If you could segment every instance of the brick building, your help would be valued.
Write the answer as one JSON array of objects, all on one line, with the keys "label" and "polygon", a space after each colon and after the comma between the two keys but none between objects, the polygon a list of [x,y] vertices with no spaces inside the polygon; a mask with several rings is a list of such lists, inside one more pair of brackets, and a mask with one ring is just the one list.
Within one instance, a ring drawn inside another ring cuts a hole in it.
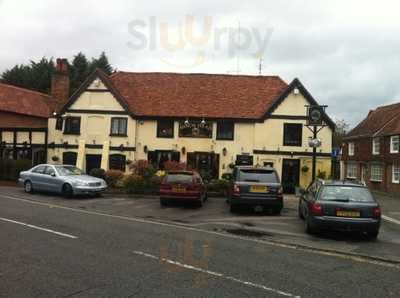
[{"label": "brick building", "polygon": [[400,103],[383,106],[369,112],[368,116],[346,135],[343,151],[342,164],[343,171],[342,172],[343,178],[356,179],[366,182],[371,189],[387,192],[396,193],[400,193],[400,121]]}]

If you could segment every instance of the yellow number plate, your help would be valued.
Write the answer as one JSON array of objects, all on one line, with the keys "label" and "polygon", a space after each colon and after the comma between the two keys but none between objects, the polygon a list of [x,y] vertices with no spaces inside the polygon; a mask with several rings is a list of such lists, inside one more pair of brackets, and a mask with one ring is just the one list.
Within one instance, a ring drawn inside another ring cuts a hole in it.
[{"label": "yellow number plate", "polygon": [[252,186],[250,186],[250,192],[259,193],[266,193],[268,190],[266,186],[254,185]]},{"label": "yellow number plate", "polygon": [[186,188],[184,187],[173,187],[172,190],[174,192],[178,192],[179,193],[187,191],[186,190]]},{"label": "yellow number plate", "polygon": [[339,217],[360,217],[360,212],[358,211],[337,211],[336,214]]}]

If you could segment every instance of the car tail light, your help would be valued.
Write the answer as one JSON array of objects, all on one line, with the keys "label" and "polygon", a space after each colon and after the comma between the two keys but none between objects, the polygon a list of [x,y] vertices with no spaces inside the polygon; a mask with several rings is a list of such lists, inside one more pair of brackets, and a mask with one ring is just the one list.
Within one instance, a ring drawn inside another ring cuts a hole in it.
[{"label": "car tail light", "polygon": [[382,218],[381,217],[381,211],[380,207],[375,207],[373,210],[373,218],[378,219]]},{"label": "car tail light", "polygon": [[317,203],[310,203],[310,211],[312,215],[319,216],[323,215],[323,209],[321,204]]},{"label": "car tail light", "polygon": [[233,186],[233,195],[238,196],[240,195],[240,189],[239,185],[235,184]]},{"label": "car tail light", "polygon": [[280,187],[277,192],[278,197],[279,196],[283,196],[283,189],[284,188]]}]

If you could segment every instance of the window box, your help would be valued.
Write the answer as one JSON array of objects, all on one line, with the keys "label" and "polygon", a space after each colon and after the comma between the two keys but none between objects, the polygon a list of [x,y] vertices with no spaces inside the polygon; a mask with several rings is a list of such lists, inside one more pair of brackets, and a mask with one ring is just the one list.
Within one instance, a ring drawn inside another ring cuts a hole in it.
[{"label": "window box", "polygon": [[284,136],[283,145],[286,146],[295,146],[299,147],[302,146],[302,132],[303,124],[284,123]]},{"label": "window box", "polygon": [[234,140],[234,122],[230,121],[218,121],[217,124],[217,134],[216,139],[219,140]]},{"label": "window box", "polygon": [[157,138],[174,138],[174,121],[172,120],[158,120],[157,123]]},{"label": "window box", "polygon": [[67,117],[65,120],[64,130],[64,134],[71,135],[80,135],[80,131],[81,119],[80,117]]},{"label": "window box", "polygon": [[123,137],[127,137],[127,118],[123,117],[114,117],[112,118],[111,119],[111,125],[110,136],[116,136]]}]

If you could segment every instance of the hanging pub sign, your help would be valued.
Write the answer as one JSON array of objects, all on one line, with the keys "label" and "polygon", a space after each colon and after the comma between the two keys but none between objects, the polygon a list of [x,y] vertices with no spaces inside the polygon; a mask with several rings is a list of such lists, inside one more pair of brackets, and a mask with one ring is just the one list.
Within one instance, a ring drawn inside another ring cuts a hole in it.
[{"label": "hanging pub sign", "polygon": [[205,138],[212,138],[212,122],[195,120],[189,120],[191,121],[185,120],[187,121],[180,121],[179,124],[179,137],[184,137]]},{"label": "hanging pub sign", "polygon": [[308,125],[322,125],[323,123],[323,119],[324,107],[318,105],[308,106]]}]

